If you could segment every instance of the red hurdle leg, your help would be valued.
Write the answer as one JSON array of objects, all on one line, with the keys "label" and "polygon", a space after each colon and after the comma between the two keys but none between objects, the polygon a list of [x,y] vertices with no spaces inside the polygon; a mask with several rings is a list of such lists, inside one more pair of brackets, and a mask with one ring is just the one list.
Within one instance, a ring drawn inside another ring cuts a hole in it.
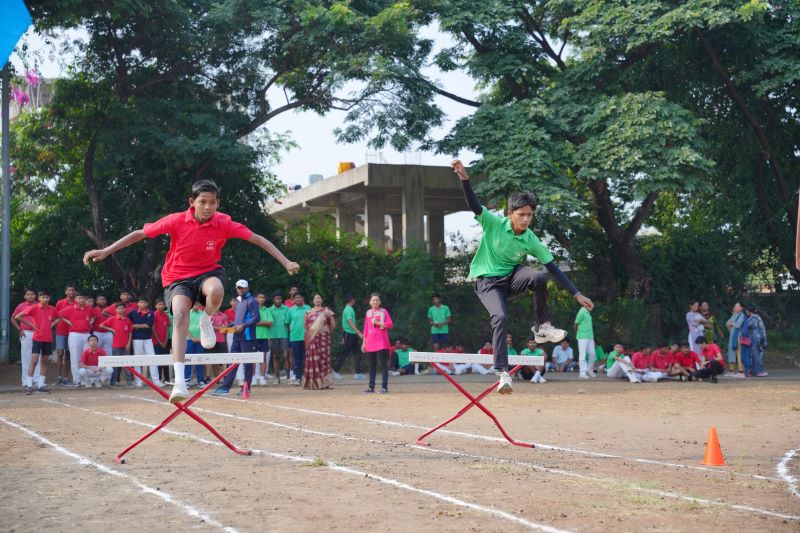
[{"label": "red hurdle leg", "polygon": [[[251,455],[252,451],[237,448],[221,435],[214,428],[198,415],[188,408],[208,390],[226,376],[229,372],[233,371],[238,367],[238,363],[231,365],[218,376],[189,399],[186,402],[174,404],[175,411],[154,428],[122,451],[115,458],[115,462],[122,462],[122,457],[142,442],[167,425],[182,412],[196,421],[204,427],[226,446],[234,452],[241,455]],[[168,400],[170,396],[164,391],[155,385],[146,377],[139,372],[133,367],[126,367],[129,371],[144,382],[163,397]]]},{"label": "red hurdle leg", "polygon": [[[426,432],[417,439],[417,444],[428,446],[424,439],[431,434],[462,416],[473,407],[477,407],[487,415],[494,423],[498,428],[501,433],[511,444],[522,447],[535,448],[533,444],[517,441],[509,436],[494,414],[479,402],[497,387],[497,381],[476,397],[474,397],[459,384],[445,371],[437,363],[431,362],[437,371],[455,387],[466,397],[471,401],[458,412],[447,420]],[[523,365],[516,365],[509,373],[513,376]]]}]

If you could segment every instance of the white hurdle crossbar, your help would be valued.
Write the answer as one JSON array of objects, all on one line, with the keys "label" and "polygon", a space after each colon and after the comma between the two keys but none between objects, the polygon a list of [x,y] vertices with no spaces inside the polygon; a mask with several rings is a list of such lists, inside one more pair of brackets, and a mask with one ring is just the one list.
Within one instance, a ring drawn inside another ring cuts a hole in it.
[{"label": "white hurdle crossbar", "polygon": [[[186,354],[185,359],[185,365],[229,364],[240,363],[259,363],[264,361],[264,355],[260,352],[246,352],[242,353],[216,353],[194,354]],[[104,356],[98,358],[98,366],[103,367],[135,367],[153,365],[171,365],[173,362],[173,354],[165,354],[163,355],[146,355]]]},{"label": "white hurdle crossbar", "polygon": [[[453,364],[474,363],[486,365],[492,365],[494,362],[494,356],[490,354],[455,353],[449,352],[411,352],[409,355],[409,362],[414,363],[440,363]],[[545,362],[544,356],[508,355],[508,364],[511,366],[521,365],[530,366],[542,366]]]}]

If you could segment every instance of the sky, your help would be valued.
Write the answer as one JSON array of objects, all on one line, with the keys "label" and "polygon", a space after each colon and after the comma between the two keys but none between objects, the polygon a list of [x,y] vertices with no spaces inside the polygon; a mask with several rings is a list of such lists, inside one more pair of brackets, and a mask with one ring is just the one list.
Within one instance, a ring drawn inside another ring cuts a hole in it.
[{"label": "sky", "polygon": [[[322,116],[312,112],[292,111],[277,116],[265,126],[273,133],[288,133],[297,146],[283,153],[280,162],[271,167],[272,172],[287,185],[308,185],[308,177],[312,174],[321,174],[326,177],[335,175],[339,161],[350,161],[359,166],[368,162],[384,162],[394,164],[449,165],[452,156],[423,151],[403,153],[387,148],[377,152],[368,148],[366,141],[352,144],[338,144],[333,133],[334,129],[343,124],[345,112],[334,111]],[[22,43],[28,43],[26,56],[30,65],[35,65],[40,74],[48,78],[63,76],[70,55],[61,53],[57,45],[49,45],[38,35],[30,29],[22,39],[11,59],[19,73],[25,70],[19,52]],[[444,89],[465,98],[476,99],[475,81],[462,72],[443,73],[430,68],[427,74]],[[465,205],[465,211],[444,217],[448,244],[453,244],[453,234],[458,232],[469,241],[479,236],[479,228]],[[462,117],[474,112],[474,108],[453,101],[444,97],[437,97],[437,102],[446,114],[444,126],[434,131],[435,138],[441,138]],[[434,26],[423,29],[422,35],[435,40],[435,51],[451,44],[450,38]],[[478,158],[476,154],[466,151],[458,155],[467,165]],[[85,31],[73,31],[68,34],[70,39],[86,39]]]}]

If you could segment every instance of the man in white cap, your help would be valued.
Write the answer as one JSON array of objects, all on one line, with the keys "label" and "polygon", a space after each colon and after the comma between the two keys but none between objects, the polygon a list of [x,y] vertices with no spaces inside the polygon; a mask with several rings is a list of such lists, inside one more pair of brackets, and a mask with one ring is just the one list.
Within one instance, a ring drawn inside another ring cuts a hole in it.
[{"label": "man in white cap", "polygon": [[[259,304],[249,291],[249,284],[247,280],[241,279],[236,282],[239,303],[236,307],[235,318],[233,323],[234,331],[233,341],[231,345],[231,353],[237,353],[250,352],[255,351],[256,325],[260,320]],[[215,396],[227,395],[235,379],[235,372],[229,372],[223,381],[211,394]],[[246,363],[245,368],[245,383],[251,388],[254,371],[254,363]]]}]

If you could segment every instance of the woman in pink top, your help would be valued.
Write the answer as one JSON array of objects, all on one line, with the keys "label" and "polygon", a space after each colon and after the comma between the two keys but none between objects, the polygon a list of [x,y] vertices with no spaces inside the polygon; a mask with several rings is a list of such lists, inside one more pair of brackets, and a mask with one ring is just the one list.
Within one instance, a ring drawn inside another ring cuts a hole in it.
[{"label": "woman in pink top", "polygon": [[363,393],[373,393],[375,388],[377,360],[381,360],[382,382],[381,394],[388,393],[388,351],[390,346],[388,330],[394,326],[388,310],[381,308],[381,301],[379,293],[373,293],[370,298],[370,308],[366,313],[362,346],[362,350],[367,356],[369,364],[369,386]]}]

